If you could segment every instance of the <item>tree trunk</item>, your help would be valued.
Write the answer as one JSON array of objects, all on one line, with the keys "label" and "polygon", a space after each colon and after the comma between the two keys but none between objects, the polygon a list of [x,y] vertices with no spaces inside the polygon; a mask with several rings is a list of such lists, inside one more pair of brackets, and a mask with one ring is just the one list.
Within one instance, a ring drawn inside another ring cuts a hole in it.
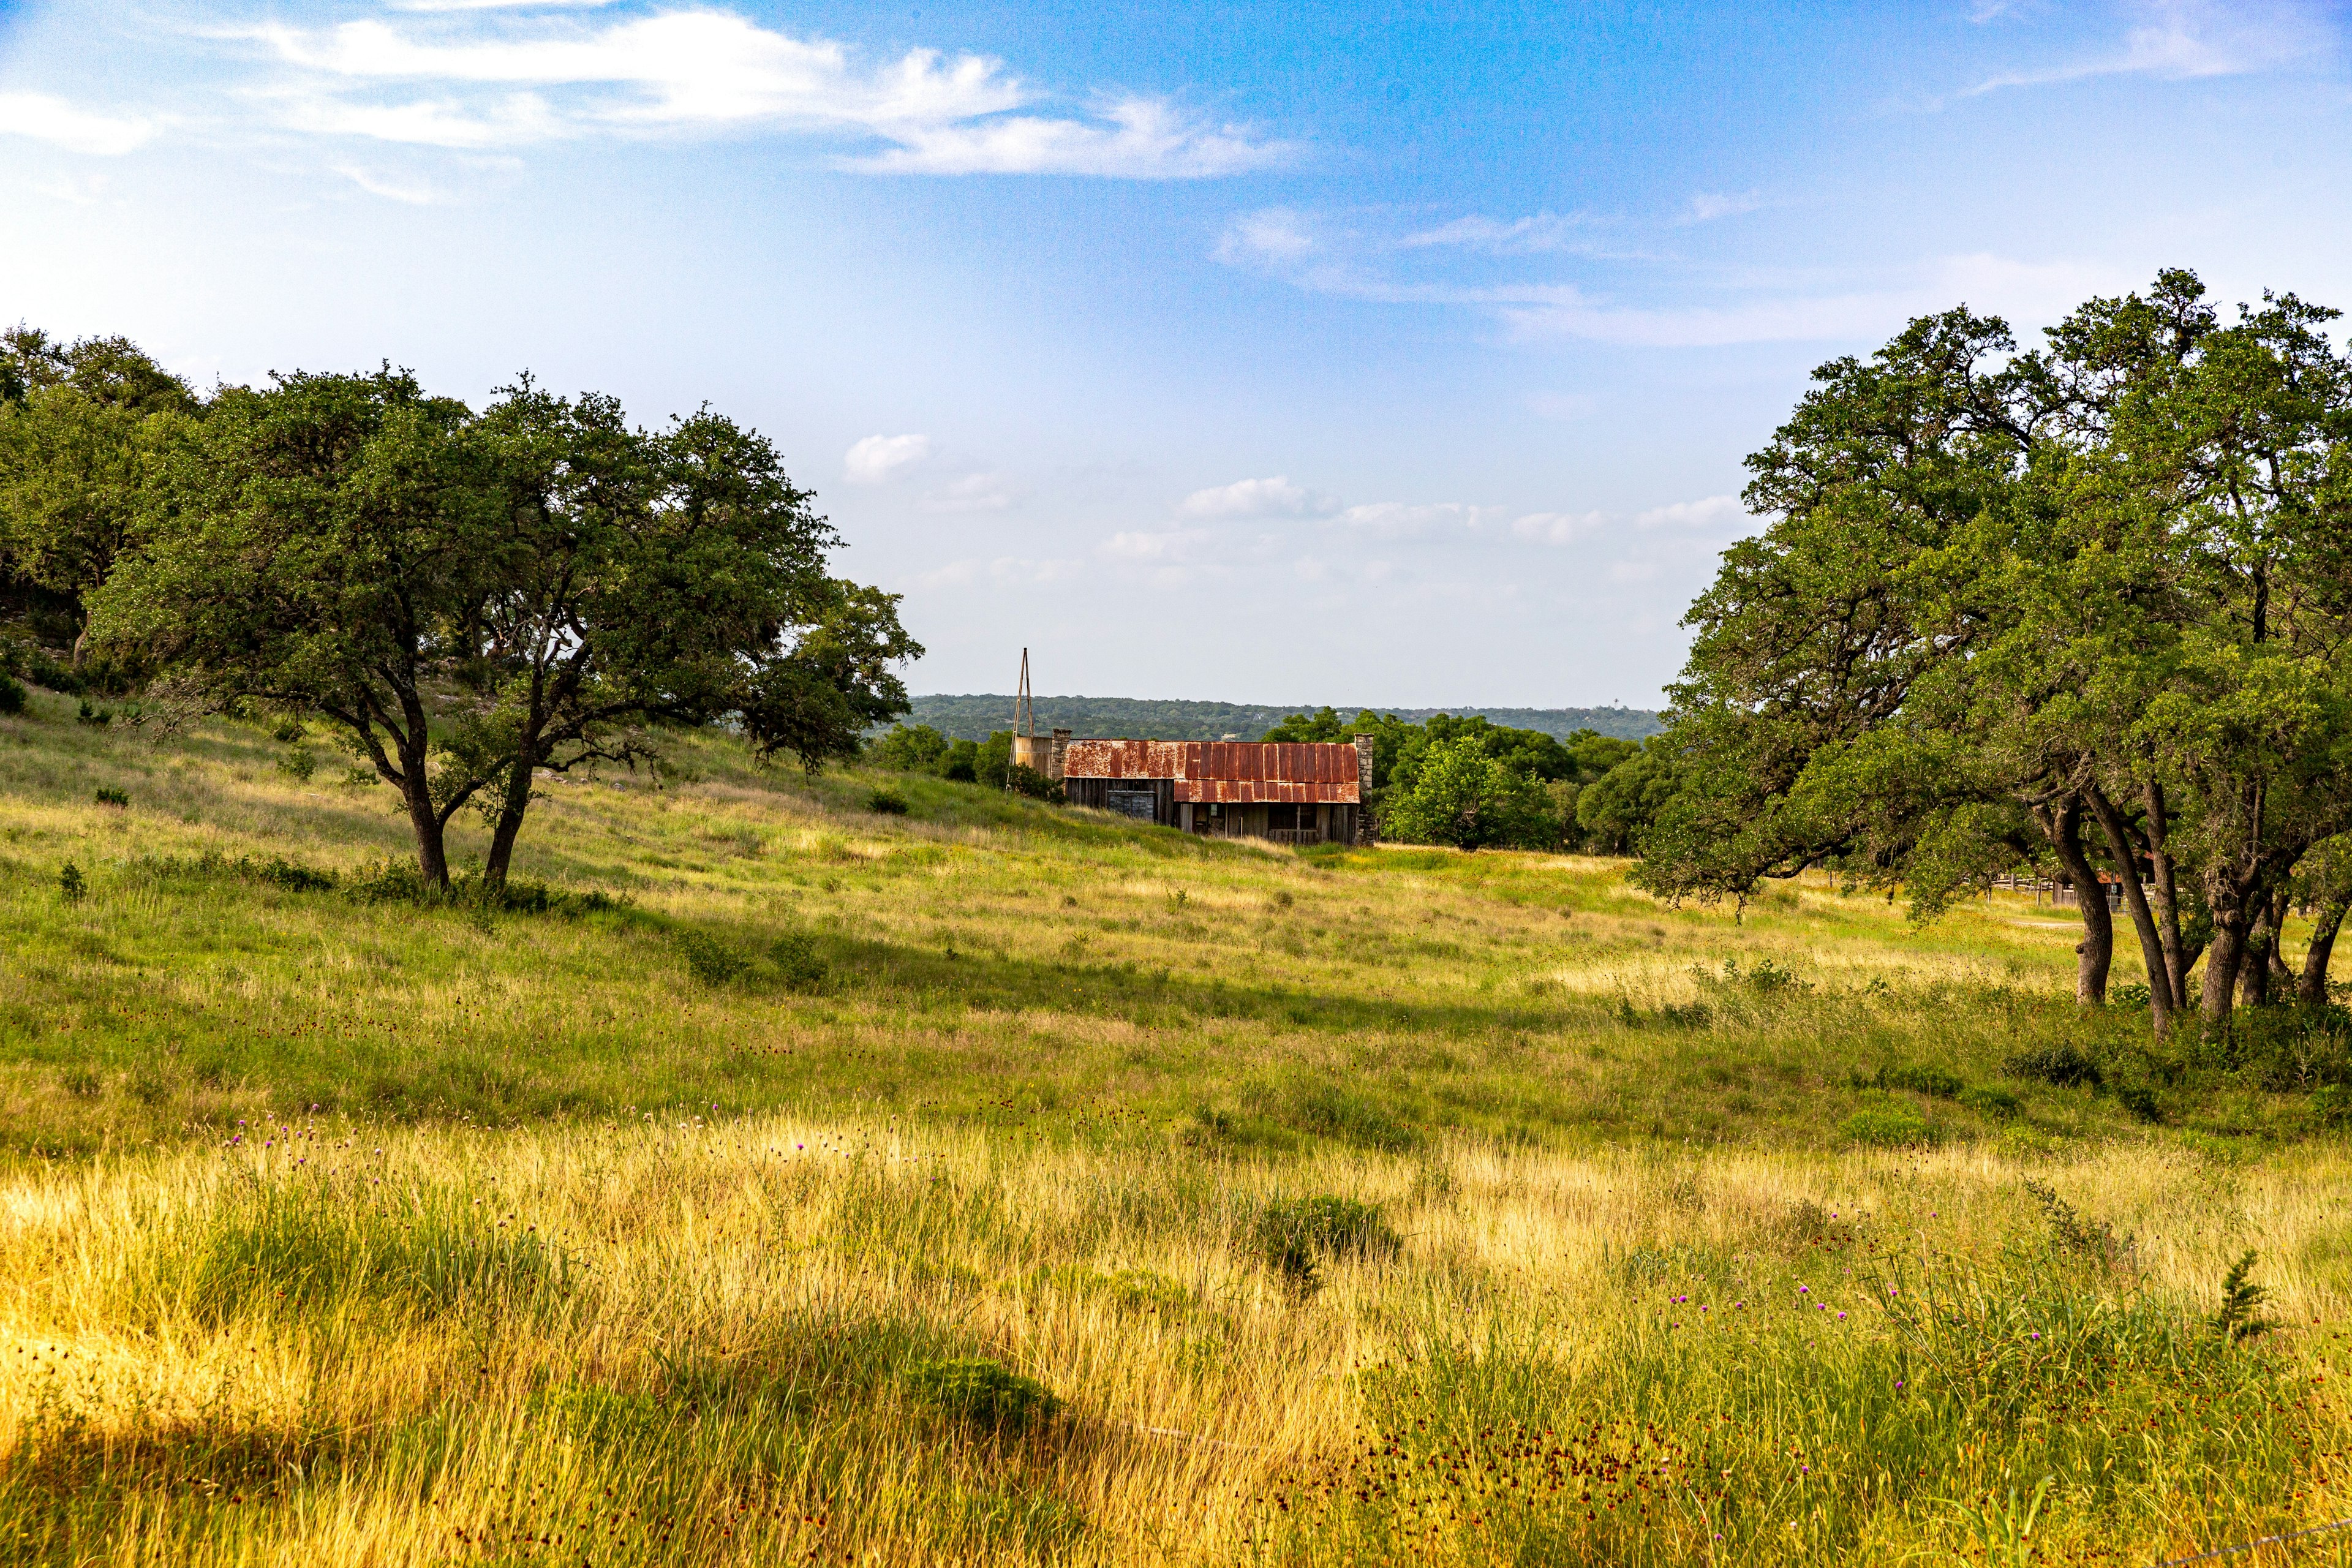
[{"label": "tree trunk", "polygon": [[507,881],[512,852],[527,811],[534,769],[530,763],[530,752],[527,750],[511,768],[495,826],[483,874],[484,882],[492,889],[503,889]]},{"label": "tree trunk", "polygon": [[2316,912],[2314,928],[2297,984],[2297,1002],[2306,1007],[2322,1007],[2327,1003],[2327,976],[2333,943],[2352,902],[2352,898],[2336,900]]},{"label": "tree trunk", "polygon": [[2058,805],[2044,826],[2058,858],[2074,882],[2086,935],[2078,948],[2077,1001],[2084,1006],[2103,1006],[2113,947],[2112,918],[2103,891],[2091,867],[2081,840],[2081,802],[2070,796]]},{"label": "tree trunk", "polygon": [[2160,1039],[2169,1033],[2174,1006],[2168,959],[2158,928],[2139,879],[2138,859],[2129,829],[2121,814],[2100,790],[2092,788],[2085,798],[2100,826],[2122,883],[2123,892],[2142,952],[2147,976],[2153,1032]]},{"label": "tree trunk", "polygon": [[71,667],[78,674],[84,667],[86,645],[89,635],[91,623],[90,616],[85,612],[81,626],[72,646],[71,656]]},{"label": "tree trunk", "polygon": [[2168,820],[2162,786],[2151,781],[2144,790],[2147,839],[2158,899],[2159,927],[2171,988],[2171,1004],[2176,1012],[2188,1009],[2187,977],[2196,957],[2187,950],[2181,931],[2176,864],[2168,850]]},{"label": "tree trunk", "polygon": [[2261,1007],[2267,1005],[2273,956],[2277,936],[2266,908],[2255,916],[2248,935],[2240,965],[2240,1005],[2249,1007]]},{"label": "tree trunk", "polygon": [[2206,958],[2206,973],[2200,994],[2200,1013],[2210,1031],[2217,1032],[2231,1017],[2248,942],[2251,914],[2243,893],[2225,873],[2209,873],[2207,896],[2214,930]]},{"label": "tree trunk", "polygon": [[450,880],[446,852],[444,826],[430,797],[430,791],[419,770],[408,772],[410,782],[404,789],[415,841],[419,869],[425,881],[436,888],[447,889]]}]

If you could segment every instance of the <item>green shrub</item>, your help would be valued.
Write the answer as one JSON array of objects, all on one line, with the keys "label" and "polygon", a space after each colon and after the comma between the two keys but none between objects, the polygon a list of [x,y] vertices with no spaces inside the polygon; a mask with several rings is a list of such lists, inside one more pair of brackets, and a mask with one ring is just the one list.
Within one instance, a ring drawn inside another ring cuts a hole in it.
[{"label": "green shrub", "polygon": [[1882,1148],[1928,1146],[1939,1142],[1938,1131],[1907,1105],[1892,1103],[1862,1109],[1846,1118],[1840,1125],[1840,1137],[1848,1143]]},{"label": "green shrub", "polygon": [[1005,787],[1015,794],[1056,805],[1065,804],[1066,797],[1063,785],[1025,764],[1013,763],[1008,766],[1005,776]]},{"label": "green shrub", "polygon": [[878,788],[869,793],[865,803],[867,810],[875,814],[889,816],[906,816],[909,809],[908,802],[901,795],[888,788]]},{"label": "green shrub", "polygon": [[1951,1099],[1958,1097],[1965,1086],[1958,1077],[1944,1068],[1932,1065],[1882,1068],[1876,1076],[1876,1087],[1885,1089],[1905,1089],[1936,1098]]},{"label": "green shrub", "polygon": [[1384,1258],[1393,1256],[1402,1244],[1377,1205],[1331,1194],[1291,1198],[1273,1197],[1259,1211],[1253,1228],[1253,1241],[1260,1258],[1301,1290],[1312,1290],[1319,1285],[1319,1259],[1324,1257]]},{"label": "green shrub", "polygon": [[2146,1086],[2131,1085],[2117,1089],[2116,1100],[2136,1121],[2151,1124],[2162,1121],[2162,1112],[2155,1091]]},{"label": "green shrub", "polygon": [[85,698],[79,702],[77,716],[77,722],[89,726],[102,728],[110,724],[113,716],[111,710],[104,708],[96,708]]},{"label": "green shrub", "polygon": [[1054,1417],[1064,1403],[1040,1382],[1010,1371],[992,1359],[971,1359],[922,1362],[906,1370],[903,1382],[918,1402],[951,1419],[1017,1432]]},{"label": "green shrub", "polygon": [[751,960],[731,946],[702,931],[683,929],[676,933],[675,942],[690,973],[697,981],[710,986],[725,985],[742,978],[751,967]]},{"label": "green shrub", "polygon": [[14,714],[23,712],[26,700],[26,690],[23,684],[5,671],[0,671],[0,714]]},{"label": "green shrub", "polygon": [[99,805],[118,807],[128,807],[129,797],[126,792],[119,788],[110,786],[100,786],[94,791],[94,802]]},{"label": "green shrub", "polygon": [[2352,1089],[2341,1084],[2327,1084],[2312,1092],[2308,1101],[2309,1113],[2315,1122],[2325,1127],[2340,1128],[2352,1121]]},{"label": "green shrub", "polygon": [[2012,1054],[2004,1060],[2003,1070],[2011,1077],[2046,1083],[2058,1087],[2085,1086],[2097,1088],[2105,1079],[2096,1063],[2073,1044],[2058,1044],[2033,1047]]},{"label": "green shrub", "polygon": [[69,903],[79,903],[87,895],[88,886],[84,874],[74,862],[68,861],[61,868],[58,881],[61,896]]},{"label": "green shrub", "polygon": [[1995,1086],[1981,1086],[1962,1090],[1958,1097],[1958,1104],[1993,1120],[2001,1121],[2012,1120],[2021,1114],[2022,1107],[2018,1096],[2008,1089]]},{"label": "green shrub", "polygon": [[781,983],[788,989],[806,994],[821,990],[829,977],[829,966],[810,933],[795,931],[778,936],[770,947],[769,958],[775,967]]},{"label": "green shrub", "polygon": [[316,770],[316,757],[307,745],[296,744],[276,764],[278,770],[299,782],[309,782]]}]

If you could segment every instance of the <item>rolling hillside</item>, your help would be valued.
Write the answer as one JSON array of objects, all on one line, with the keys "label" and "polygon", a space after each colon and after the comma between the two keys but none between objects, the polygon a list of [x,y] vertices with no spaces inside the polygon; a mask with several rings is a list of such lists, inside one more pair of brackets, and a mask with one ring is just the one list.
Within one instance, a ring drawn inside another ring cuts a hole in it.
[{"label": "rolling hillside", "polygon": [[[1257,705],[1196,700],[1052,696],[1034,700],[1039,731],[1067,726],[1077,735],[1167,740],[1256,739],[1288,714],[1313,710],[1323,704]],[[1552,710],[1466,706],[1445,708],[1391,708],[1362,703],[1333,703],[1335,710],[1350,716],[1368,708],[1417,722],[1437,713],[1485,716],[1496,724],[1541,731],[1563,738],[1583,728],[1620,739],[1641,740],[1663,728],[1655,711],[1621,708],[1567,708]],[[1015,698],[1007,694],[918,695],[907,722],[929,724],[952,737],[977,740],[1011,726]]]}]

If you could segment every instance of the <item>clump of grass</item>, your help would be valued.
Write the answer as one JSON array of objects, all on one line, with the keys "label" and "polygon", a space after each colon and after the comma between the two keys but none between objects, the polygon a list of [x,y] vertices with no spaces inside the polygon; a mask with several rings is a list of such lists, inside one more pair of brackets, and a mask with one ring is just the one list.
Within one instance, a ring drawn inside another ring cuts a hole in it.
[{"label": "clump of grass", "polygon": [[2032,1047],[2009,1055],[2001,1064],[2008,1076],[2062,1087],[2100,1087],[2105,1077],[2097,1063],[2076,1046],[2067,1042]]},{"label": "clump of grass", "polygon": [[1988,1085],[1965,1089],[1957,1095],[1958,1102],[1965,1108],[1995,1121],[2011,1121],[2022,1114],[2022,1103],[2015,1093],[2004,1088]]},{"label": "clump of grass", "polygon": [[1039,1381],[1011,1371],[990,1358],[922,1361],[908,1368],[904,1374],[905,1386],[918,1403],[939,1414],[959,1421],[1015,1434],[1050,1420],[1064,1408],[1064,1402]]},{"label": "clump of grass", "polygon": [[1965,1086],[1962,1079],[1946,1068],[1931,1064],[1881,1067],[1873,1082],[1874,1087],[1884,1089],[1904,1089],[1935,1098],[1954,1099],[1960,1095]]},{"label": "clump of grass", "polygon": [[120,808],[126,808],[130,803],[127,792],[118,787],[110,786],[100,786],[94,791],[93,799],[95,804]]},{"label": "clump of grass", "polygon": [[2135,1121],[2147,1124],[2159,1123],[2163,1119],[2162,1108],[2155,1089],[2144,1085],[2125,1085],[2116,1090],[2116,1100]]},{"label": "clump of grass", "polygon": [[1844,1119],[1838,1129],[1841,1139],[1851,1145],[1879,1148],[1926,1147],[1940,1142],[1939,1131],[1907,1104],[1890,1103],[1860,1109]]},{"label": "clump of grass", "polygon": [[866,795],[865,804],[866,810],[877,815],[903,816],[908,814],[909,804],[903,795],[890,788],[876,788]]}]

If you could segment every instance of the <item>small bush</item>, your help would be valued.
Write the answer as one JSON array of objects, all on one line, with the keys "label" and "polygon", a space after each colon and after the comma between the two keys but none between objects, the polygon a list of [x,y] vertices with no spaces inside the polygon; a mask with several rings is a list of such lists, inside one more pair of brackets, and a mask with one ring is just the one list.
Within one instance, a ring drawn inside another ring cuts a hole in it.
[{"label": "small bush", "polygon": [[950,755],[941,770],[941,776],[950,782],[975,783],[977,779],[976,768],[973,757],[970,755]]},{"label": "small bush", "polygon": [[1015,794],[1057,805],[1066,803],[1066,794],[1063,785],[1027,765],[1015,763],[1007,768],[1004,786]]},{"label": "small bush", "polygon": [[2327,1128],[2341,1128],[2352,1122],[2352,1089],[2341,1084],[2328,1084],[2317,1089],[2309,1096],[2308,1110],[2314,1121]]},{"label": "small bush", "polygon": [[1392,1256],[1402,1244],[1378,1206],[1337,1195],[1271,1198],[1257,1215],[1253,1237],[1259,1257],[1298,1289],[1310,1291],[1320,1284],[1318,1261],[1323,1256],[1366,1258]]},{"label": "small bush", "polygon": [[689,972],[698,982],[713,986],[726,985],[741,978],[751,967],[750,960],[735,949],[704,932],[688,930],[678,931],[675,940]]},{"label": "small bush", "polygon": [[1928,1146],[1939,1142],[1938,1131],[1908,1106],[1892,1103],[1863,1109],[1847,1117],[1840,1125],[1840,1137],[1846,1142],[1868,1147],[1889,1148]]},{"label": "small bush", "polygon": [[2137,1121],[2151,1124],[2161,1122],[2162,1113],[2155,1090],[2145,1086],[2132,1085],[2118,1089],[2116,1095],[2118,1102]]},{"label": "small bush", "polygon": [[316,757],[307,745],[296,744],[276,763],[278,770],[299,782],[309,782],[316,769]]},{"label": "small bush", "polygon": [[805,931],[789,931],[776,938],[769,951],[770,962],[775,966],[780,982],[789,990],[812,994],[822,989],[829,977],[829,964],[817,948],[814,938]]},{"label": "small bush", "polygon": [[282,744],[294,744],[303,741],[305,734],[304,726],[299,719],[290,718],[282,721],[271,731],[272,739]]},{"label": "small bush", "polygon": [[58,879],[60,894],[68,903],[79,903],[87,895],[88,884],[84,875],[76,863],[68,861],[61,868]]},{"label": "small bush", "polygon": [[1876,1077],[1876,1087],[1885,1089],[1905,1089],[1936,1098],[1953,1099],[1958,1096],[1965,1086],[1960,1079],[1946,1068],[1932,1065],[1882,1068]]},{"label": "small bush", "polygon": [[5,671],[0,671],[0,714],[15,714],[22,712],[26,701],[26,690],[23,684]]},{"label": "small bush", "polygon": [[2010,1121],[2021,1114],[2022,1107],[2018,1096],[2008,1089],[1995,1086],[1983,1086],[1962,1090],[1958,1097],[1958,1104],[1995,1121]]},{"label": "small bush", "polygon": [[128,794],[121,789],[110,786],[100,786],[94,791],[94,804],[116,807],[126,807],[130,805]]},{"label": "small bush", "polygon": [[877,815],[895,816],[906,816],[909,809],[908,802],[895,791],[886,788],[877,788],[868,795],[865,803],[867,810]]},{"label": "small bush", "polygon": [[2105,1079],[2096,1063],[2072,1043],[2033,1047],[2012,1054],[2004,1060],[2003,1070],[2011,1077],[2046,1083],[2057,1087],[2089,1086],[2096,1089]]},{"label": "small bush", "polygon": [[77,716],[77,723],[101,728],[110,724],[113,715],[110,710],[95,707],[85,698],[79,702]]},{"label": "small bush", "polygon": [[352,898],[362,902],[423,902],[440,898],[441,889],[428,886],[420,869],[413,862],[388,858],[360,872],[352,880],[348,890]]},{"label": "small bush", "polygon": [[1050,1419],[1062,1408],[1063,1402],[1041,1383],[1011,1371],[991,1359],[967,1359],[923,1362],[906,1370],[903,1382],[918,1402],[950,1418],[1016,1432]]},{"label": "small bush", "polygon": [[2116,1236],[2109,1222],[2085,1219],[2048,1184],[2028,1177],[2022,1185],[2042,1209],[2057,1248],[2112,1270],[2129,1267],[2136,1259],[2136,1238],[2128,1233],[2120,1238]]}]

